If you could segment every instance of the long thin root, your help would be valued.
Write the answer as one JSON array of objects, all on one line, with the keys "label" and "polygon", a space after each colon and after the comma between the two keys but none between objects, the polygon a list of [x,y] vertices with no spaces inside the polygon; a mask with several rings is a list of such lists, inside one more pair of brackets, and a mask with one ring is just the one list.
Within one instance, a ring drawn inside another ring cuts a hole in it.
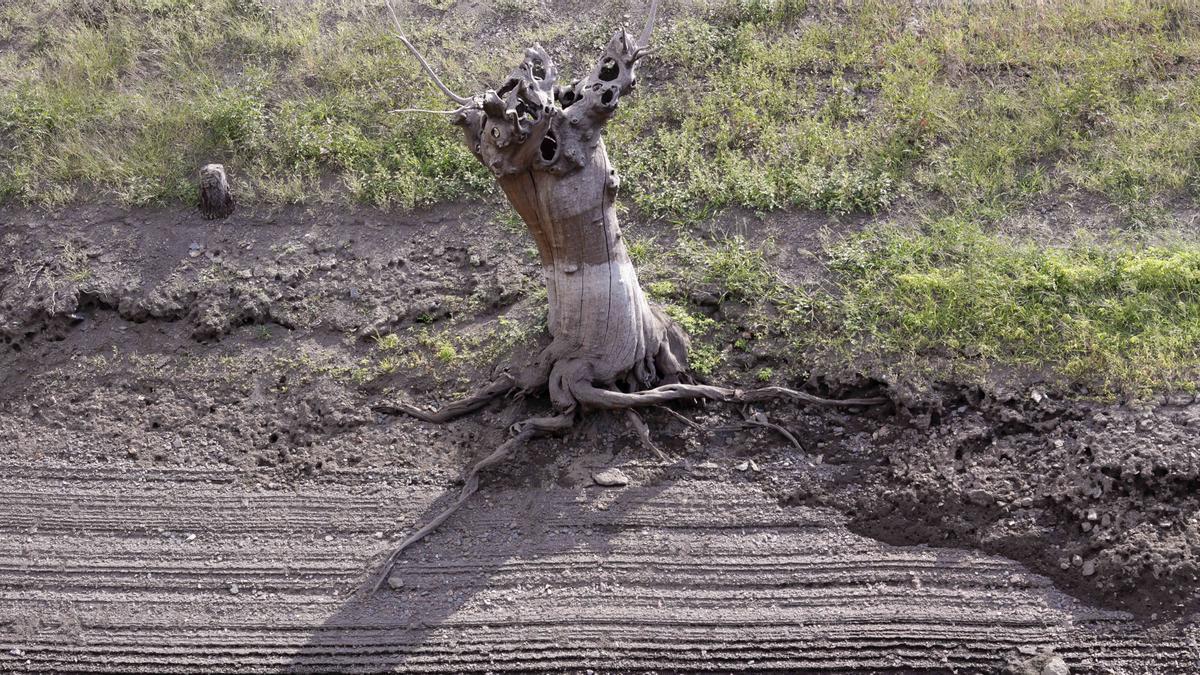
[{"label": "long thin root", "polygon": [[483,470],[498,464],[509,457],[516,448],[524,444],[537,434],[537,428],[530,426],[523,429],[487,456],[471,467],[465,478],[465,482],[458,498],[453,503],[425,525],[403,541],[389,556],[371,587],[371,594],[376,593],[390,575],[395,564],[402,552],[428,535],[455,513],[478,489],[479,473]]},{"label": "long thin root", "polygon": [[669,463],[669,459],[652,441],[649,433],[649,429],[643,419],[631,407],[625,410],[627,418],[636,431],[643,446],[654,453],[663,463]]},{"label": "long thin root", "polygon": [[465,398],[448,404],[436,411],[423,410],[405,403],[375,405],[370,408],[376,412],[389,415],[407,414],[423,421],[434,423],[443,423],[480,409],[489,402],[510,392],[516,387],[515,379],[506,373],[483,388]]},{"label": "long thin root", "polygon": [[889,399],[882,397],[839,399],[828,399],[792,389],[774,386],[745,391],[737,389],[707,385],[687,384],[671,384],[636,392],[623,392],[597,388],[586,382],[581,382],[572,387],[571,392],[580,403],[596,408],[615,409],[655,405],[677,400],[693,400],[702,399],[731,402],[754,402],[784,398],[818,405],[836,407],[864,407],[887,403]]}]

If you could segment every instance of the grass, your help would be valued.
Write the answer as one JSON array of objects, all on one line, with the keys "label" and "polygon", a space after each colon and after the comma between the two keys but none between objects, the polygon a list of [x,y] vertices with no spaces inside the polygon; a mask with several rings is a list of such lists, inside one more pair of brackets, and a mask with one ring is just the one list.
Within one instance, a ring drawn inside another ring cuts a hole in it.
[{"label": "grass", "polygon": [[[1160,204],[1200,190],[1200,82],[1192,67],[1200,55],[1200,9],[1188,2],[991,3],[971,5],[783,0],[714,0],[672,8],[655,37],[662,50],[644,66],[644,85],[611,127],[609,142],[633,203],[646,213],[690,223],[725,207],[817,209],[840,213],[881,211],[900,200],[934,196],[959,204],[1007,208],[1068,187],[1100,193],[1122,208],[1133,222],[1152,223]],[[440,117],[389,114],[396,107],[442,105],[413,60],[387,32],[379,3],[359,1],[293,3],[247,0],[199,3],[188,0],[52,0],[33,7],[13,2],[0,9],[0,130],[0,202],[59,204],[95,187],[126,204],[190,202],[193,170],[206,161],[224,161],[248,203],[342,199],[407,208],[492,191],[492,183]],[[520,29],[525,2],[507,2],[473,18],[441,5],[416,12],[444,11],[445,31],[428,21],[410,21],[413,34],[453,85],[465,92],[496,81],[520,52],[512,43],[543,39],[567,65],[586,65],[611,24],[580,32],[567,17],[540,12],[537,31]]]},{"label": "grass", "polygon": [[[706,0],[668,4],[638,88],[606,132],[614,164],[623,175],[622,208],[679,225],[673,244],[632,236],[628,245],[649,292],[694,333],[693,365],[711,374],[738,367],[738,356],[775,341],[777,362],[753,367],[779,378],[791,354],[818,351],[844,368],[886,361],[932,371],[948,360],[959,369],[1044,368],[1107,393],[1185,386],[1197,373],[1196,245],[1185,238],[1154,246],[1154,232],[1172,230],[1172,212],[1200,197],[1200,8],[1189,0],[1074,0],[1056,3],[952,3],[810,0]],[[444,106],[412,58],[387,31],[381,3],[373,0],[216,0],[50,0],[0,6],[0,204],[55,206],[98,196],[129,205],[191,203],[195,168],[213,160],[227,165],[243,204],[344,201],[401,209],[495,193],[492,181],[439,116],[390,114],[394,108]],[[541,40],[569,74],[588,68],[628,3],[591,7],[586,18],[553,14],[538,2],[506,0],[472,12],[442,1],[408,4],[410,33],[453,89],[469,93],[497,84],[528,42]],[[890,219],[828,249],[829,289],[787,284],[772,264],[772,243],[696,239],[689,226],[727,208],[816,210],[836,214],[884,214],[900,205],[928,214],[913,225]],[[481,330],[501,347],[431,325],[380,352],[370,369],[394,369],[421,363],[448,371],[487,361],[525,336],[500,325]],[[1005,218],[1042,202],[1083,198],[1119,215],[1122,236],[1069,237],[1055,247],[1003,234]],[[744,311],[717,317],[696,299],[706,292]]]},{"label": "grass", "polygon": [[1144,395],[1161,388],[1192,389],[1200,366],[1200,249],[1192,245],[1099,244],[1085,237],[1057,247],[993,235],[971,220],[948,216],[925,224],[919,231],[892,226],[873,227],[833,248],[830,265],[842,287],[838,299],[827,308],[828,335],[835,339],[824,348],[838,350],[848,363],[882,353],[904,358],[919,355],[944,363],[1048,369],[1072,381],[1090,385],[1096,394]]}]

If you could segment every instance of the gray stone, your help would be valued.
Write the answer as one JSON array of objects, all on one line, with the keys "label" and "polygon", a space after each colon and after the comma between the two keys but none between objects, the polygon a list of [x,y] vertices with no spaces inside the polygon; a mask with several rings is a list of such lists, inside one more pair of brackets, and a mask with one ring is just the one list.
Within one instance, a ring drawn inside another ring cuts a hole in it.
[{"label": "gray stone", "polygon": [[592,474],[593,481],[598,485],[605,487],[618,487],[628,485],[629,479],[620,469],[610,468]]}]

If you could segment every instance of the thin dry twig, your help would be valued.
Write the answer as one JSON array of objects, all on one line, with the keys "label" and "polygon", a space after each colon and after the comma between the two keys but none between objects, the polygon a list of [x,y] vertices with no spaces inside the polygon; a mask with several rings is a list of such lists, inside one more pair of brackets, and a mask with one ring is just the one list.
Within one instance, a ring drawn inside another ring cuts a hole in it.
[{"label": "thin dry twig", "polygon": [[660,405],[655,407],[670,414],[680,421],[692,428],[699,431],[704,431],[703,426],[678,412],[666,406]]},{"label": "thin dry twig", "polygon": [[396,109],[388,111],[389,114],[412,113],[424,113],[444,115],[451,115],[459,112],[463,109],[447,110],[437,110],[417,108],[406,108],[404,109]]},{"label": "thin dry twig", "polygon": [[748,427],[755,426],[769,429],[777,432],[789,441],[800,451],[805,452],[806,450],[797,438],[786,428],[778,424],[769,421],[765,413],[759,412],[747,413],[744,409],[742,427]]},{"label": "thin dry twig", "polygon": [[467,105],[471,99],[457,95],[448,88],[436,74],[422,55],[411,43],[403,33],[402,27],[397,14],[390,0],[384,0],[395,27],[393,32],[409,50],[419,62],[438,88],[452,100],[461,105]]}]

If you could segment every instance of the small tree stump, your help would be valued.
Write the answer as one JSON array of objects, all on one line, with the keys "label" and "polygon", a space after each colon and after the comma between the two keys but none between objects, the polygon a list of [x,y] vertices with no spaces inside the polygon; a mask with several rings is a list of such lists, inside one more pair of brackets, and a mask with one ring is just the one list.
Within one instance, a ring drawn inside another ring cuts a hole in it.
[{"label": "small tree stump", "polygon": [[235,206],[223,164],[207,164],[199,170],[199,208],[203,216],[209,220],[226,217],[233,213]]}]

